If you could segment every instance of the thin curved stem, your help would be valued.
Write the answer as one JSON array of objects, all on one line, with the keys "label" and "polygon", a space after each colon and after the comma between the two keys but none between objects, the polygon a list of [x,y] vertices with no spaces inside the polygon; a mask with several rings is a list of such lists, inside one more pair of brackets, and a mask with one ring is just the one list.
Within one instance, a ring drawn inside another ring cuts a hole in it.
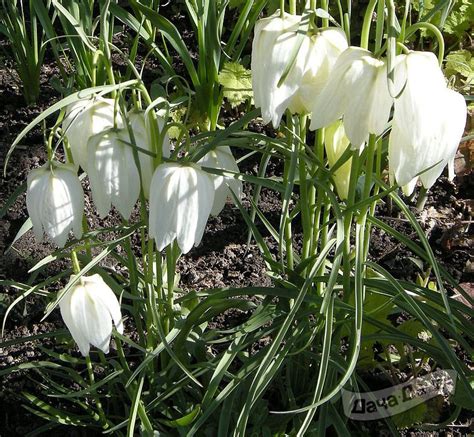
[{"label": "thin curved stem", "polygon": [[412,35],[418,30],[423,29],[429,30],[436,38],[438,42],[438,61],[441,67],[444,58],[445,46],[443,36],[441,32],[437,27],[430,23],[426,22],[419,22],[409,27],[407,30],[405,39],[410,37]]}]

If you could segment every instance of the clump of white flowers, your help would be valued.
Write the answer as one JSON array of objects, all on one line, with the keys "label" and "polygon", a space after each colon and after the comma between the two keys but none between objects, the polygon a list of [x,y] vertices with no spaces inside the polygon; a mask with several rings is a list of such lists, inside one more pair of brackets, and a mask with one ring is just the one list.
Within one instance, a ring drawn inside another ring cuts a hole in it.
[{"label": "clump of white flowers", "polygon": [[[323,88],[339,55],[348,47],[344,32],[337,28],[328,28],[320,30],[313,34],[305,34],[300,46],[298,46],[302,16],[284,13],[282,17],[278,10],[273,16],[259,20],[256,24],[252,49],[251,69],[255,106],[262,109],[262,117],[265,123],[271,122],[275,128],[279,125],[284,111],[288,109],[294,113],[309,113],[312,101],[316,98]],[[283,83],[280,82],[290,62],[295,49],[298,49],[298,53]]]},{"label": "clump of white flowers", "polygon": [[[104,219],[114,206],[125,220],[129,220],[141,192],[149,202],[148,230],[158,249],[162,250],[175,241],[183,254],[201,242],[209,214],[218,215],[233,192],[238,198],[241,194],[242,182],[232,177],[215,175],[203,171],[202,166],[238,174],[238,166],[228,146],[220,147],[207,153],[198,164],[179,159],[175,162],[162,162],[170,158],[170,141],[165,129],[166,121],[158,114],[133,108],[124,115],[114,99],[93,98],[80,100],[67,107],[62,127],[73,163],[65,164],[50,159],[43,167],[33,170],[28,177],[27,206],[36,237],[41,240],[45,232],[59,248],[64,246],[72,229],[77,239],[83,236],[84,194],[77,172],[80,165],[89,178],[93,201],[99,216]],[[87,277],[83,275],[59,302],[63,319],[84,356],[88,355],[91,344],[108,353],[113,321],[119,333],[123,332],[119,303],[114,294],[98,274]]]},{"label": "clump of white flowers", "polygon": [[[254,103],[261,111],[263,121],[278,128],[285,111],[303,116],[299,120],[310,118],[310,130],[321,129],[321,157],[325,153],[331,170],[349,147],[363,154],[366,143],[390,132],[388,146],[389,175],[410,195],[418,180],[429,189],[454,156],[465,126],[466,104],[461,94],[449,89],[434,54],[413,51],[386,59],[360,47],[349,47],[344,31],[336,27],[317,28],[309,17],[277,12],[272,16],[259,20],[255,26],[251,63]],[[79,166],[88,175],[94,204],[100,217],[106,217],[114,206],[125,220],[129,220],[138,200],[142,199],[142,222],[159,251],[175,243],[184,254],[201,242],[209,216],[220,214],[228,199],[240,198],[243,189],[238,166],[229,146],[219,144],[196,162],[190,162],[189,144],[171,154],[167,120],[159,115],[152,103],[147,111],[137,108],[126,111],[116,99],[96,97],[77,101],[67,107],[62,129],[70,162],[65,164],[55,161],[51,150],[46,164],[28,175],[26,203],[36,237],[41,240],[45,232],[59,248],[65,245],[71,229],[78,240],[83,236],[84,195],[78,175]],[[119,333],[123,332],[120,306],[114,293],[98,274],[81,278],[60,301],[61,314],[82,354],[87,356],[91,344],[108,353],[113,321]],[[341,200],[347,200],[351,176],[351,162],[357,163],[357,154],[332,171],[331,179]],[[307,175],[304,165],[300,177]],[[295,162],[302,163],[299,154]]]},{"label": "clump of white flowers", "polygon": [[[412,192],[419,177],[425,188],[430,188],[448,163],[452,162],[464,129],[467,109],[464,98],[458,93],[447,88],[446,81],[435,57],[432,53],[414,51],[396,56],[394,63],[393,79],[395,91],[390,92],[388,82],[387,59],[377,57],[369,51],[358,47],[348,47],[342,30],[329,28],[318,30],[310,29],[301,40],[297,38],[302,31],[302,17],[298,15],[282,14],[278,11],[273,16],[259,20],[256,24],[252,55],[253,86],[255,105],[260,107],[264,123],[272,122],[275,129],[279,125],[284,111],[288,109],[293,113],[311,113],[310,129],[326,128],[341,119],[345,133],[353,149],[363,147],[371,134],[379,136],[391,129],[389,144],[389,171],[391,176],[403,189],[407,195]],[[344,199],[344,189],[339,185],[338,191]],[[290,58],[297,49],[295,59]],[[328,149],[334,150],[334,143]],[[333,129],[332,136],[338,132]],[[390,122],[393,107],[393,116]]]}]

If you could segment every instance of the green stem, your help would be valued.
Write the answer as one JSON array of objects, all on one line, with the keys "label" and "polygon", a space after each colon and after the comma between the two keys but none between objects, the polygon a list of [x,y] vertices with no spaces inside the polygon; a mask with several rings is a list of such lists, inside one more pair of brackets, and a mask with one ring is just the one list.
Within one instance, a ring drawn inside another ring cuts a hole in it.
[{"label": "green stem", "polygon": [[[345,244],[343,250],[343,280],[344,300],[347,302],[353,293],[351,285],[351,274],[352,270],[351,263],[352,258],[351,249],[351,243],[350,239],[352,227],[353,213],[350,212],[345,214],[344,219],[344,226]],[[350,178],[347,201],[346,202],[348,208],[355,204],[355,196],[359,175],[359,171],[360,155],[359,150],[354,150],[352,156]]]},{"label": "green stem", "polygon": [[[362,197],[364,199],[369,198],[372,187],[372,183],[373,177],[375,152],[377,144],[375,135],[371,134],[369,137],[367,152],[367,157],[365,169],[365,175],[363,192]],[[363,261],[365,262],[366,258],[368,255],[371,230],[370,224],[367,224],[367,216],[369,211],[373,205],[367,205],[361,209],[358,218],[358,222],[362,228],[361,232],[363,248]],[[375,200],[372,204],[376,204]],[[377,158],[377,165],[379,162]]]},{"label": "green stem", "polygon": [[[91,392],[95,402],[98,412],[102,425],[103,429],[107,429],[109,426],[109,424],[106,417],[99,397],[96,392]],[[89,382],[92,387],[95,383],[95,379],[91,361],[89,354],[85,357],[86,361],[86,364],[89,377]]]},{"label": "green stem", "polygon": [[382,44],[384,29],[384,18],[385,0],[379,0],[377,4],[376,32],[375,47],[375,48],[374,52],[378,52],[381,48]]},{"label": "green stem", "polygon": [[369,42],[370,29],[376,5],[378,0],[370,0],[369,4],[368,4],[364,18],[363,25],[361,33],[361,40],[360,47],[368,50]]},{"label": "green stem", "polygon": [[[289,205],[288,208],[285,208],[284,215],[284,224],[283,229],[280,229],[280,232],[283,232],[284,241],[287,261],[287,265],[288,269],[293,270],[294,266],[293,248],[292,241],[292,229],[291,220],[289,212]],[[286,117],[288,126],[289,133],[288,138],[288,146],[292,153],[297,153],[297,150],[295,148],[294,131],[294,127],[293,118],[289,110]],[[285,187],[292,181],[289,180],[290,166],[288,160],[285,160],[284,165],[284,171],[283,178]],[[283,253],[281,253],[282,259],[283,261]]]},{"label": "green stem", "polygon": [[75,274],[79,274],[80,270],[81,270],[78,258],[76,253],[75,250],[73,250],[70,255],[73,266],[73,270]]},{"label": "green stem", "polygon": [[[313,255],[317,253],[320,233],[321,216],[323,201],[323,194],[322,190],[317,190],[317,199],[311,204],[315,206],[313,210],[314,211],[311,222],[313,227],[311,254]],[[320,129],[315,132],[315,152],[319,162],[324,163],[324,129]],[[316,190],[313,183],[313,190],[312,197],[315,198],[316,196]],[[315,176],[317,174],[317,170],[314,173]]]},{"label": "green stem", "polygon": [[[321,0],[321,7],[324,11],[328,12],[329,11],[328,4],[328,0]],[[322,21],[322,27],[328,27],[329,25],[329,19],[327,18],[323,18]]]},{"label": "green stem", "polygon": [[[158,131],[157,116],[155,110],[150,110],[148,113],[150,123],[149,123],[151,131],[152,150],[155,154],[154,163],[155,168],[162,163],[162,144],[164,135]],[[152,100],[145,85],[142,82],[139,86],[139,89],[144,99],[147,106],[149,106],[152,104]]]},{"label": "green stem", "polygon": [[[138,290],[137,266],[134,254],[133,255],[130,239],[128,238],[124,240],[124,244],[128,259],[130,280],[130,286],[131,294],[136,294],[139,299],[140,297]],[[134,299],[132,304],[134,311],[136,315],[135,321],[140,340],[140,344],[145,344],[146,340],[146,336],[143,327],[141,316],[141,309],[142,305],[138,303],[140,301]],[[124,224],[127,225],[126,221]]]},{"label": "green stem", "polygon": [[297,13],[296,6],[296,0],[290,0],[289,5],[290,14],[295,15]]},{"label": "green stem", "polygon": [[409,13],[410,9],[410,0],[406,0],[405,3],[405,7],[404,14],[401,25],[401,29],[399,37],[399,41],[404,42],[405,40],[406,30],[406,26]]},{"label": "green stem", "polygon": [[405,39],[410,37],[412,35],[419,29],[425,29],[430,31],[436,38],[438,42],[438,61],[441,67],[444,58],[445,46],[444,40],[441,31],[437,27],[430,23],[426,22],[419,22],[409,27],[407,30]]},{"label": "green stem", "polygon": [[306,134],[306,128],[307,116],[300,116],[299,133],[299,137],[301,138],[299,154],[299,161],[298,168],[299,172],[300,194],[300,204],[303,232],[303,240],[302,259],[308,258],[311,247],[311,236],[312,232],[311,219],[311,205],[309,201],[309,193],[307,179],[307,171],[304,156],[305,152]]},{"label": "green stem", "polygon": [[97,50],[93,53],[92,62],[92,78],[91,76],[92,87],[96,86],[97,84],[97,70],[100,57],[103,53],[99,50]]}]

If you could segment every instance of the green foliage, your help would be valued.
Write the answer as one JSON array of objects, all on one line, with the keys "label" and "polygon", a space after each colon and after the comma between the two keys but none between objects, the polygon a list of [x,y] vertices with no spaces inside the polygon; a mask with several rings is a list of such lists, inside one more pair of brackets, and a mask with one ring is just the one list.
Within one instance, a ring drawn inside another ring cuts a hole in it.
[{"label": "green foliage", "polygon": [[451,11],[447,16],[443,30],[447,33],[461,39],[465,34],[474,30],[474,3],[470,0],[456,0]]},{"label": "green foliage", "polygon": [[471,389],[471,393],[462,385],[457,384],[455,393],[452,399],[455,404],[461,407],[469,410],[474,411],[474,405],[472,402],[472,392],[474,389],[474,375],[469,378]]},{"label": "green foliage", "polygon": [[46,48],[43,44],[44,33],[39,25],[34,6],[34,1],[2,0],[0,11],[0,31],[7,39],[11,46],[11,54],[15,60],[15,67],[21,82],[24,97],[27,104],[32,104],[36,102],[39,97],[40,91],[40,75]]},{"label": "green foliage", "polygon": [[401,429],[408,428],[416,424],[421,424],[427,412],[427,408],[426,404],[422,403],[413,407],[408,410],[396,415],[392,416],[391,420],[394,422],[397,428]]},{"label": "green foliage", "polygon": [[[266,3],[266,11],[267,15],[270,15],[274,13],[280,6],[280,0],[267,0]],[[249,0],[230,0],[229,3],[229,8],[234,9],[240,9],[244,8],[244,7]]]},{"label": "green foliage", "polygon": [[413,8],[420,13],[420,18],[429,17],[429,21],[436,25],[441,27],[445,33],[459,40],[463,38],[470,30],[472,31],[474,24],[474,5],[471,0],[454,0],[453,3],[442,0],[413,0]]},{"label": "green foliage", "polygon": [[236,107],[247,100],[252,98],[253,94],[252,89],[251,71],[244,68],[241,64],[234,62],[226,62],[223,66],[219,74],[219,82],[223,88],[223,95],[228,100],[232,107]]},{"label": "green foliage", "polygon": [[[47,275],[49,265],[60,258],[65,262],[73,249],[80,255],[79,274],[100,272],[120,299],[127,322],[125,335],[114,332],[115,346],[107,357],[93,349],[90,362],[76,355],[69,333],[64,330],[15,341],[55,340],[55,350],[40,349],[47,359],[2,370],[1,375],[27,370],[38,382],[38,394],[23,394],[28,410],[49,421],[105,431],[113,435],[153,435],[279,435],[349,433],[354,426],[342,415],[338,396],[342,387],[358,388],[358,380],[375,367],[387,372],[416,371],[419,364],[457,369],[459,377],[454,403],[465,407],[473,399],[468,370],[451,348],[451,340],[471,352],[470,308],[448,296],[442,284],[457,284],[438,264],[425,233],[408,206],[381,178],[386,151],[374,136],[362,151],[347,150],[344,159],[351,158],[351,178],[347,201],[338,200],[331,185],[332,173],[328,168],[321,131],[313,142],[306,142],[307,118],[288,115],[274,139],[244,128],[259,116],[259,109],[252,110],[226,128],[217,130],[223,97],[234,107],[252,99],[251,74],[242,59],[256,19],[264,8],[277,8],[278,2],[231,0],[228,7],[240,9],[235,27],[224,29],[227,1],[181,1],[196,36],[193,47],[155,0],[130,1],[131,8],[123,8],[116,2],[98,1],[101,16],[93,17],[93,2],[52,1],[65,37],[61,46],[77,69],[70,86],[81,89],[44,111],[15,139],[11,151],[33,127],[80,98],[94,94],[118,94],[120,103],[128,102],[153,110],[163,102],[172,124],[168,134],[175,142],[174,154],[195,162],[213,148],[225,145],[241,146],[260,159],[257,176],[215,169],[215,174],[235,177],[255,187],[250,210],[236,196],[234,201],[250,231],[249,247],[259,249],[272,283],[269,287],[226,288],[186,292],[178,289],[179,277],[173,274],[180,255],[175,246],[158,253],[148,235],[146,214],[112,228],[86,230],[83,237],[37,262],[23,284],[10,281],[4,284],[18,289],[18,296],[5,311],[32,295],[47,299],[46,316],[54,310],[61,295],[73,286],[71,282],[57,294],[47,291],[53,282],[66,281],[71,271],[65,268],[56,278]],[[435,287],[429,272],[415,283],[399,281],[368,258],[372,226],[405,246],[424,264],[431,265],[437,282]],[[108,55],[116,19],[134,36],[126,73],[114,71]],[[166,76],[154,84],[149,95],[133,60],[142,43],[162,66],[157,74]],[[388,199],[396,205],[420,243],[373,216],[379,201]],[[436,405],[423,404],[386,421],[390,430],[432,420],[438,410]],[[468,81],[472,76],[472,53],[462,49],[447,56],[446,69]],[[276,220],[261,208],[259,194],[263,188],[281,195],[281,211],[276,205]],[[464,0],[454,4],[454,15],[445,21],[455,36],[466,26],[456,11],[471,12]],[[219,329],[210,327],[231,312],[240,315],[234,325]],[[422,15],[428,13],[442,3],[416,2]],[[269,173],[267,166],[271,162],[284,168],[282,174]],[[381,345],[387,353],[375,358],[373,350]],[[403,324],[393,323],[401,315],[409,317]],[[175,71],[177,54],[181,62],[180,75]],[[442,15],[441,9],[435,11],[434,21]],[[112,269],[106,259],[121,266]],[[25,189],[21,187],[14,194],[16,199]],[[98,85],[118,80],[115,85]],[[6,305],[0,301],[0,314]]]},{"label": "green foliage", "polygon": [[445,72],[448,77],[452,75],[460,75],[465,81],[470,83],[474,82],[474,57],[470,51],[465,49],[463,50],[453,51],[447,55],[446,60]]}]

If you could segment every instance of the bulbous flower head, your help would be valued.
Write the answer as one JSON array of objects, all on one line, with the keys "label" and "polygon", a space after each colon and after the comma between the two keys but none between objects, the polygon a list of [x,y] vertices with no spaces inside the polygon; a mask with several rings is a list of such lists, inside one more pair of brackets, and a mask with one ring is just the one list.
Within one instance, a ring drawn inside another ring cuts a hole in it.
[{"label": "bulbous flower head", "polygon": [[[232,198],[231,191],[234,193],[237,198],[241,198],[242,188],[242,182],[239,180],[234,178],[217,175],[210,175],[213,180],[214,184],[215,193],[213,205],[211,210],[211,214],[217,216],[221,212],[225,205],[227,198]],[[239,169],[230,149],[228,146],[221,146],[207,153],[198,163],[203,167],[207,167],[231,171],[239,174]]]},{"label": "bulbous flower head", "polygon": [[[135,141],[137,147],[152,152],[152,141],[149,117],[145,117],[145,111],[132,110],[127,114],[133,133]],[[142,179],[142,184],[145,196],[148,200],[150,193],[150,185],[154,170],[154,160],[152,155],[149,155],[139,150],[138,154]],[[162,156],[169,159],[170,153],[170,143],[168,134],[164,135],[162,145]],[[157,132],[160,132],[164,128],[165,120],[157,115]]]},{"label": "bulbous flower head", "polygon": [[162,250],[176,239],[179,247],[183,253],[187,253],[194,245],[198,245],[202,238],[206,224],[214,202],[214,185],[211,177],[196,164],[183,165],[176,163],[165,163],[158,166],[153,176],[150,191],[150,205],[149,228],[150,235],[155,239],[158,250]]},{"label": "bulbous flower head", "polygon": [[63,247],[66,242],[71,228],[78,239],[82,237],[82,220],[84,208],[84,196],[80,181],[73,166],[52,162],[30,172],[27,179],[26,203],[28,212],[33,224],[33,230],[37,239],[41,241],[45,232],[54,242],[59,247]]},{"label": "bulbous flower head", "polygon": [[[313,104],[320,94],[329,79],[332,70],[338,58],[348,47],[346,36],[343,30],[338,28],[324,28],[312,35],[307,37],[309,42],[307,47],[306,60],[300,84],[289,103],[289,108],[292,113],[310,113]],[[300,51],[299,56],[304,56],[304,52]],[[303,44],[304,49],[307,44]]]},{"label": "bulbous flower head", "polygon": [[[325,133],[325,148],[328,160],[329,168],[332,168],[343,154],[349,145],[350,141],[345,134],[344,127],[341,121],[338,120],[326,128]],[[333,172],[333,177],[339,197],[343,200],[347,200],[350,180],[351,167],[352,157]]]},{"label": "bulbous flower head", "polygon": [[113,204],[125,219],[129,218],[140,193],[140,179],[138,169],[135,163],[130,137],[127,129],[111,129],[103,133],[91,137],[88,143],[88,173],[91,185],[92,195],[100,217],[105,217],[109,212]]},{"label": "bulbous flower head", "polygon": [[114,127],[121,128],[124,126],[122,117],[115,104],[115,100],[111,99],[96,98],[92,99],[82,99],[68,106],[62,128],[70,146],[72,155],[76,166],[80,165],[83,169],[87,171],[88,160],[87,151],[87,144],[89,139],[93,136],[101,133],[106,130]]},{"label": "bulbous flower head", "polygon": [[317,129],[327,126],[342,117],[346,134],[354,148],[360,148],[368,138],[369,133],[379,135],[384,131],[388,121],[393,100],[389,93],[387,81],[386,62],[376,59],[369,51],[356,47],[349,47],[338,59],[327,83],[317,99],[313,102],[310,129]]},{"label": "bulbous flower head", "polygon": [[418,174],[422,172],[420,179],[426,189],[432,186],[448,162],[454,157],[464,130],[467,110],[464,98],[458,93],[447,88],[444,77],[434,54],[427,52],[412,52],[407,55],[401,55],[397,57],[395,69],[395,86],[400,95],[395,99],[394,114],[389,142],[389,160],[390,174],[404,189],[405,194],[411,194],[416,184]]},{"label": "bulbous flower head", "polygon": [[[272,122],[275,129],[280,123],[281,117],[287,108],[301,81],[305,64],[303,56],[297,56],[296,61],[285,80],[278,88],[278,84],[290,61],[293,50],[297,42],[297,31],[301,21],[301,16],[285,14],[281,18],[279,10],[274,15],[257,21],[255,26],[251,60],[252,84],[255,106],[261,108],[264,123]],[[307,52],[309,45],[309,40],[305,39],[300,50]]]},{"label": "bulbous flower head", "polygon": [[109,353],[109,347],[112,331],[112,319],[118,332],[123,334],[123,326],[120,305],[115,294],[105,282],[100,275],[96,274],[90,276],[84,276],[80,278],[78,283],[71,288],[60,301],[59,305],[63,320],[78,346],[80,351],[83,356],[88,356],[91,344],[101,350],[105,353]]}]

